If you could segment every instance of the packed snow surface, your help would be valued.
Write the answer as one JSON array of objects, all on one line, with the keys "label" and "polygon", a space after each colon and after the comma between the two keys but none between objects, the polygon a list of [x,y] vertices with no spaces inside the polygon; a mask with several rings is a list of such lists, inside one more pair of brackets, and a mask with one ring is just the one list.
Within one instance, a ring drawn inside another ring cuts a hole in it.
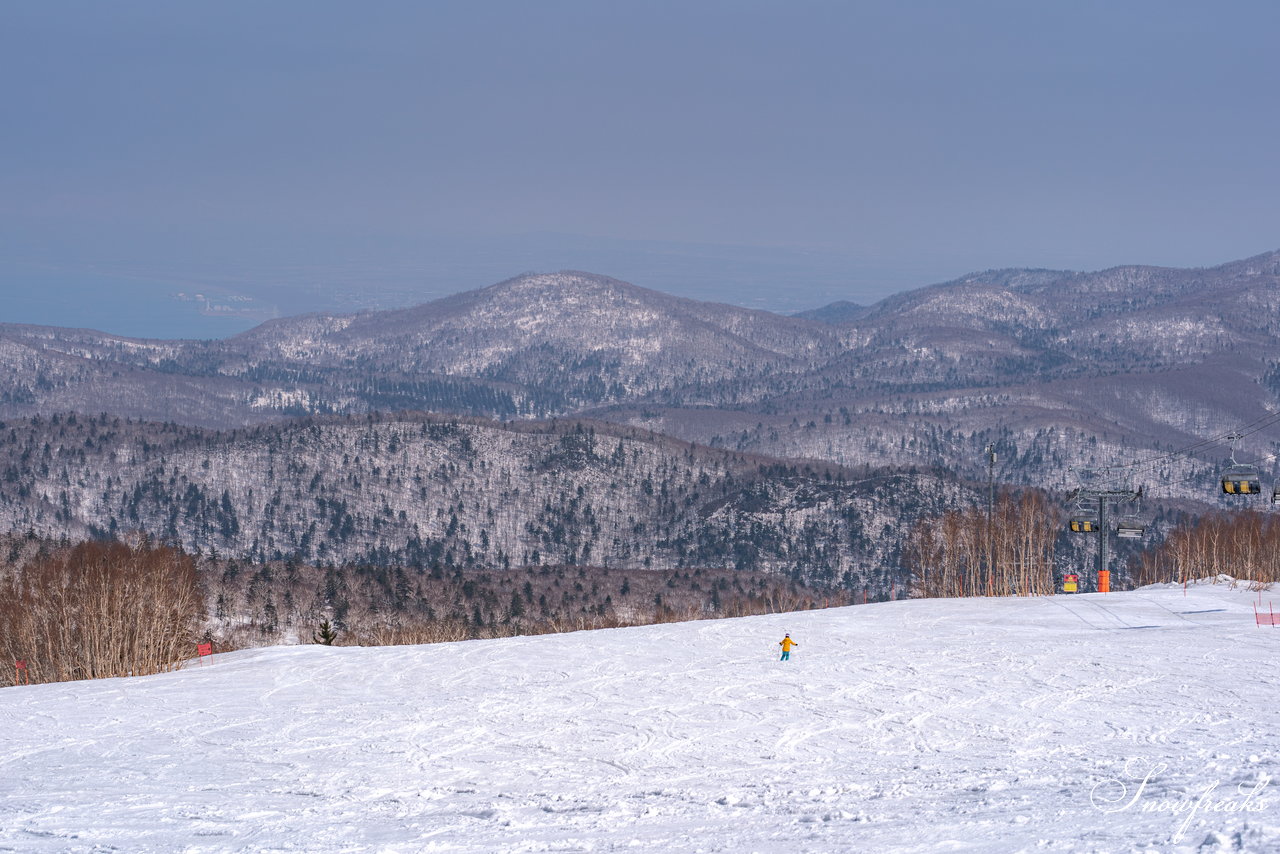
[{"label": "packed snow surface", "polygon": [[[643,852],[1280,851],[1280,711],[1279,628],[1255,625],[1253,605],[1271,597],[1225,582],[1120,593],[1018,599],[909,601],[786,615],[428,646],[371,648],[281,647],[217,655],[211,663],[153,677],[0,689],[0,849],[27,852],[167,851],[430,852],[637,851]],[[787,663],[777,659],[784,631],[800,644]]]}]

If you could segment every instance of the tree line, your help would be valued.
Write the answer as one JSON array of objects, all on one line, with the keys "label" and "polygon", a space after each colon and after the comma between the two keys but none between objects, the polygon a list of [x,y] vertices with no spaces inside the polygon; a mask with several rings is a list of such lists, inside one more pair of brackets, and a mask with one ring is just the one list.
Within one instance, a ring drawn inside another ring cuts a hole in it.
[{"label": "tree line", "polygon": [[583,566],[540,566],[508,571],[362,565],[316,567],[293,561],[260,563],[188,554],[176,547],[148,542],[90,541],[72,545],[29,537],[7,537],[0,557],[0,687],[24,680],[32,683],[151,674],[172,669],[193,658],[198,643],[211,643],[217,651],[279,643],[379,645],[487,638],[792,611],[852,603],[852,594],[818,590],[778,576],[713,569],[632,571]]},{"label": "tree line", "polygon": [[921,519],[912,529],[903,545],[903,563],[912,573],[914,596],[939,597],[1038,595],[1053,593],[1056,587],[1055,554],[1059,528],[1058,509],[1042,491],[1028,490],[1015,494],[1003,493],[989,508],[975,507],[952,510],[938,516]]},{"label": "tree line", "polygon": [[194,559],[177,549],[143,542],[132,546],[117,542],[87,542],[40,551],[22,565],[9,567],[0,577],[0,654],[5,658],[0,678],[34,683],[153,674],[172,668],[193,652],[190,643],[205,612]]},{"label": "tree line", "polygon": [[1200,578],[1213,578],[1222,575],[1260,584],[1268,584],[1280,581],[1280,517],[1250,510],[1230,513],[1214,513],[1187,520],[1172,530],[1159,546],[1135,556],[1131,563],[1131,573],[1138,584],[1169,582],[1180,583]]}]

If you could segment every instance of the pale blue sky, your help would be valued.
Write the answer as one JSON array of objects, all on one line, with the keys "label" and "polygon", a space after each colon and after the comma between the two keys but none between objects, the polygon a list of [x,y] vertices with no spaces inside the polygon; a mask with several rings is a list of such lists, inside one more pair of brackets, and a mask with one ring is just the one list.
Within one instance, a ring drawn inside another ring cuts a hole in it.
[{"label": "pale blue sky", "polygon": [[[249,296],[278,311],[413,302],[488,283],[529,269],[584,268],[666,291],[795,311],[843,298],[863,302],[979,269],[1014,266],[1096,269],[1121,263],[1208,266],[1280,247],[1277,210],[1280,187],[1280,5],[1273,2],[573,2],[65,2],[0,5],[0,292],[8,298],[0,320],[60,322],[163,336],[168,314],[146,315],[153,295],[188,289]],[[122,319],[84,295],[123,280],[144,296]]]}]

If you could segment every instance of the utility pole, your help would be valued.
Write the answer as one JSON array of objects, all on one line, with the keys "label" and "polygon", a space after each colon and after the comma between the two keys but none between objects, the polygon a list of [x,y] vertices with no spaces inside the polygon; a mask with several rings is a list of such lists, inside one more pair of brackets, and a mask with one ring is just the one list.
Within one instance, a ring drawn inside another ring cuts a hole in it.
[{"label": "utility pole", "polygon": [[994,466],[996,459],[995,447],[993,443],[989,443],[984,450],[987,457],[988,477],[988,508],[987,518],[988,560],[988,595],[992,596],[994,592],[994,574],[995,564],[993,514],[994,506]]}]

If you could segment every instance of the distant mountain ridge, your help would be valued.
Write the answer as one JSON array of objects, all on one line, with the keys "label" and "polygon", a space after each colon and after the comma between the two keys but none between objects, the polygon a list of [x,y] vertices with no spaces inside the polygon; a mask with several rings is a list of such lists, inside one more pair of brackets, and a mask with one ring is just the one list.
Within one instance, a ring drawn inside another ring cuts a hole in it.
[{"label": "distant mountain ridge", "polygon": [[[942,465],[976,475],[979,451],[988,441],[1000,444],[1003,479],[1067,486],[1073,467],[1096,466],[1223,432],[1280,406],[1280,251],[1208,269],[1127,266],[1091,273],[1038,270],[993,270],[897,295],[867,308],[838,303],[793,317],[676,297],[589,273],[530,274],[405,310],[280,318],[222,342],[145,341],[80,330],[0,324],[0,418],[59,411],[97,412],[215,427],[261,423],[295,415],[419,409],[503,418],[592,415],[726,448],[844,464]],[[1191,477],[1196,464],[1182,461],[1164,473],[1169,479]],[[1252,451],[1269,454],[1272,437],[1257,437]]]},{"label": "distant mountain ridge", "polygon": [[395,373],[439,373],[540,385],[543,379],[527,367],[546,355],[565,358],[556,365],[571,385],[576,362],[590,362],[589,377],[604,379],[596,368],[607,365],[618,388],[596,394],[632,397],[671,384],[673,371],[681,371],[680,381],[715,381],[768,366],[811,367],[821,361],[814,354],[838,346],[839,334],[766,312],[675,297],[601,276],[567,271],[551,275],[529,275],[413,308],[340,317],[308,317],[273,321],[227,341],[219,350],[230,360],[270,360],[344,369],[354,362]]}]

